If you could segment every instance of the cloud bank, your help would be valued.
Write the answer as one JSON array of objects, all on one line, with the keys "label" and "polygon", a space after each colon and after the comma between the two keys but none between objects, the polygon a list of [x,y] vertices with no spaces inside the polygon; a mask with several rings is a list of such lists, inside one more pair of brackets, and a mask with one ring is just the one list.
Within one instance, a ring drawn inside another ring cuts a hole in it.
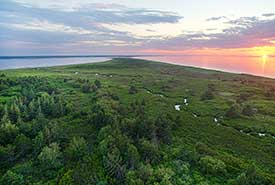
[{"label": "cloud bank", "polygon": [[265,13],[260,16],[241,17],[233,18],[223,15],[216,17],[205,18],[205,24],[217,22],[217,27],[211,27],[204,29],[194,31],[190,30],[185,30],[185,18],[177,13],[169,11],[165,11],[141,8],[133,8],[118,4],[90,3],[84,1],[76,3],[66,4],[53,1],[42,1],[46,4],[40,4],[35,1],[32,3],[21,0],[14,1],[10,0],[2,0],[0,8],[0,55],[59,54],[132,54],[141,53],[147,50],[184,50],[204,48],[239,48],[260,46],[264,45],[275,46],[275,14],[271,13]]}]

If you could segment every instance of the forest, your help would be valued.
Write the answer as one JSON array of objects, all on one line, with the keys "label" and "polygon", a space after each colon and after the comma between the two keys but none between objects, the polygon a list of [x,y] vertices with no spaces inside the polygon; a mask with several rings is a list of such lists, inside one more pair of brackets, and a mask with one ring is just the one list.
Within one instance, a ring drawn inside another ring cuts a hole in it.
[{"label": "forest", "polygon": [[36,68],[0,71],[0,185],[138,185],[270,185],[275,183],[275,80],[267,78],[221,72],[135,59],[126,59],[118,58],[107,62],[54,67]]}]

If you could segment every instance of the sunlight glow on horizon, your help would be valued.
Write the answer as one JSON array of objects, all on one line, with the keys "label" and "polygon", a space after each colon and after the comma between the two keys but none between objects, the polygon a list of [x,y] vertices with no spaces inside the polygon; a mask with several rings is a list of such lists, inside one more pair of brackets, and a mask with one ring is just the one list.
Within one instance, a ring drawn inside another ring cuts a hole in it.
[{"label": "sunlight glow on horizon", "polygon": [[153,50],[155,49],[149,50],[145,50],[145,52],[150,53],[158,54],[185,55],[195,55],[214,56],[226,56],[245,57],[261,57],[266,58],[275,56],[275,46],[256,46],[258,47],[246,48],[237,48],[233,49],[229,48],[230,49],[212,48],[195,49],[177,50]]}]

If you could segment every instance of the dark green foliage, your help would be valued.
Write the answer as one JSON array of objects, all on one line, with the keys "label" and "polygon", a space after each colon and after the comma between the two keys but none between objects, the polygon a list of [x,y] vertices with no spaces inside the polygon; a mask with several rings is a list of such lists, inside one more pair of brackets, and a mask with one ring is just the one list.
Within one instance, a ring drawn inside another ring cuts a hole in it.
[{"label": "dark green foliage", "polygon": [[7,171],[2,177],[0,180],[0,185],[23,185],[25,184],[24,179],[24,177],[22,175],[18,174],[15,173],[11,171]]},{"label": "dark green foliage", "polygon": [[129,89],[129,94],[136,94],[138,91],[136,87],[132,85],[131,85]]},{"label": "dark green foliage", "polygon": [[92,85],[88,82],[86,83],[82,86],[82,92],[85,93],[89,93],[93,91],[93,89]]},{"label": "dark green foliage", "polygon": [[3,73],[1,73],[0,78],[3,78],[7,76]]},{"label": "dark green foliage", "polygon": [[[239,75],[227,74],[193,68],[176,66],[133,59],[115,59],[111,62],[61,67],[5,71],[5,76],[0,76],[0,184],[61,185],[187,185],[195,184],[254,185],[267,185],[275,183],[273,139],[274,133],[274,95],[273,97],[274,80]],[[181,111],[175,111],[174,106],[181,103]],[[189,105],[182,103],[183,98],[187,98]],[[246,169],[252,161],[256,166]],[[74,71],[79,71],[79,75],[72,75]],[[214,122],[214,118],[218,118],[218,123]],[[111,78],[108,74],[114,74]]]},{"label": "dark green foliage", "polygon": [[208,175],[208,174],[217,175],[222,174],[222,175],[226,173],[226,166],[224,162],[220,160],[214,158],[210,156],[204,156],[206,157],[202,157],[199,161],[200,168],[202,171],[204,173]]},{"label": "dark green foliage", "polygon": [[10,167],[10,166],[13,162],[15,160],[14,147],[15,146],[10,145],[4,146],[0,145],[0,164],[1,168],[5,169],[6,168]]},{"label": "dark green foliage", "polygon": [[131,144],[129,144],[127,149],[126,156],[127,166],[129,169],[133,169],[137,167],[140,161],[140,155],[137,148],[136,149],[135,145]]},{"label": "dark green foliage", "polygon": [[236,185],[266,185],[270,184],[270,182],[258,174],[258,173],[255,168],[255,166],[252,166],[246,170],[246,172],[240,174],[237,178],[235,182]]},{"label": "dark green foliage", "polygon": [[38,156],[39,164],[40,164],[42,169],[55,169],[61,167],[62,162],[61,164],[62,153],[60,152],[60,148],[58,144],[56,143],[52,143],[48,146],[46,146],[42,148],[41,152]]},{"label": "dark green foliage", "polygon": [[112,99],[116,101],[119,101],[119,97],[115,94],[111,93],[109,95],[111,98]]},{"label": "dark green foliage", "polygon": [[31,139],[27,137],[23,134],[21,134],[16,137],[14,142],[15,146],[15,153],[17,157],[17,158],[21,158],[25,157],[32,152],[32,143]]},{"label": "dark green foliage", "polygon": [[101,82],[99,80],[95,80],[94,83],[95,84],[92,84],[88,81],[84,82],[84,84],[82,86],[82,92],[84,93],[88,93],[95,92],[99,89],[101,88]]},{"label": "dark green foliage", "polygon": [[100,129],[101,128],[106,125],[110,123],[112,123],[113,119],[112,118],[110,114],[109,116],[109,114],[105,112],[104,108],[99,105],[100,104],[96,104],[92,106],[91,111],[88,116],[88,122],[93,125],[94,125],[98,128]]},{"label": "dark green foliage", "polygon": [[101,88],[101,83],[97,78],[94,83],[95,87],[96,85],[96,88],[100,89],[98,88]]},{"label": "dark green foliage", "polygon": [[22,92],[22,96],[26,97],[26,99],[28,102],[32,100],[33,98],[34,100],[35,94],[32,88],[29,89],[25,87],[23,87]]},{"label": "dark green foliage", "polygon": [[206,90],[201,97],[201,100],[210,100],[214,99],[215,95],[215,88],[213,84],[209,84]]},{"label": "dark green foliage", "polygon": [[[73,180],[73,184],[76,185],[81,185],[85,184],[89,185],[98,184],[107,185],[107,177],[105,175],[104,170],[102,166],[102,164],[98,157],[94,155],[89,155],[91,156],[86,156],[81,163],[77,163],[77,165],[74,165],[73,168],[74,169],[73,172],[68,172],[71,173],[72,173]],[[109,177],[108,179],[111,180]],[[69,175],[70,174],[66,175],[69,176]]]},{"label": "dark green foliage", "polygon": [[156,144],[150,141],[143,139],[141,140],[140,141],[140,152],[143,160],[147,162],[155,164],[160,161],[160,156],[161,158],[160,153],[158,147]]},{"label": "dark green foliage", "polygon": [[9,121],[6,122],[1,124],[0,127],[0,144],[3,144],[1,145],[12,143],[12,142],[16,137],[19,133],[19,128],[14,124],[13,124]]},{"label": "dark green foliage", "polygon": [[240,105],[235,103],[235,104],[232,105],[226,113],[226,116],[229,118],[236,118],[240,117],[241,113],[241,109]]},{"label": "dark green foliage", "polygon": [[243,108],[242,113],[243,115],[248,116],[252,116],[258,111],[251,106],[252,105],[246,104]]},{"label": "dark green foliage", "polygon": [[9,115],[9,117],[12,122],[15,123],[16,123],[20,116],[20,110],[18,105],[14,103],[10,106]]},{"label": "dark green foliage", "polygon": [[38,132],[36,136],[33,140],[33,150],[36,157],[42,149],[46,144],[46,140],[42,131],[41,131],[39,132]]},{"label": "dark green foliage", "polygon": [[149,164],[146,165],[142,164],[141,164],[136,171],[129,171],[126,176],[126,184],[135,185],[149,184],[153,184],[153,171],[154,173],[152,166]]},{"label": "dark green foliage", "polygon": [[112,128],[113,127],[106,127],[101,129],[99,136],[100,143],[99,144],[100,148],[100,152],[102,156],[104,169],[110,177],[115,178],[118,183],[123,181],[125,177],[126,169],[127,168],[132,168],[136,164],[136,160],[138,160],[138,153],[136,149],[128,142],[130,142],[126,136],[122,134],[120,130],[116,127]]},{"label": "dark green foliage", "polygon": [[214,154],[213,150],[210,149],[206,144],[199,142],[200,143],[196,143],[195,147],[195,151],[200,155],[203,156],[208,155],[212,155]]},{"label": "dark green foliage", "polygon": [[74,185],[73,180],[73,171],[72,170],[68,170],[62,177],[59,182],[58,185]]},{"label": "dark green foliage", "polygon": [[169,143],[171,139],[171,127],[173,126],[173,122],[171,120],[164,116],[160,116],[156,119],[155,123],[156,131],[155,130],[156,134],[155,132],[157,139],[157,140],[161,141],[165,143]]},{"label": "dark green foliage", "polygon": [[3,83],[2,81],[0,84],[0,91],[4,91],[4,90],[8,89],[9,86],[8,85]]},{"label": "dark green foliage", "polygon": [[68,146],[66,149],[66,155],[69,160],[73,161],[77,161],[81,159],[86,155],[87,155],[88,151],[88,145],[85,139],[81,137],[73,137]]}]

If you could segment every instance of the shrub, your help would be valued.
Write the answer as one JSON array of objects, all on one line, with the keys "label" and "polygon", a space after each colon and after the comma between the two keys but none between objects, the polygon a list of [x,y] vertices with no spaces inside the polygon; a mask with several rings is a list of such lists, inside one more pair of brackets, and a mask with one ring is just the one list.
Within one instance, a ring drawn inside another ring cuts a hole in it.
[{"label": "shrub", "polygon": [[238,104],[233,104],[226,113],[226,116],[229,118],[236,118],[240,117],[241,109],[240,105]]},{"label": "shrub", "polygon": [[213,84],[209,84],[206,91],[204,92],[201,98],[201,100],[209,100],[214,99],[215,95],[215,89]]},{"label": "shrub", "polygon": [[252,116],[256,113],[256,109],[252,109],[254,108],[250,105],[248,104],[246,105],[245,105],[242,111],[242,114],[248,116]]},{"label": "shrub", "polygon": [[224,162],[218,159],[216,159],[210,156],[205,156],[200,159],[199,164],[201,168],[202,172],[208,175],[209,174],[216,175],[221,174],[225,174],[226,172],[226,166]]},{"label": "shrub", "polygon": [[136,88],[136,87],[131,85],[129,89],[129,94],[136,94],[138,92]]},{"label": "shrub", "polygon": [[95,80],[94,84],[97,88],[101,88],[101,82],[99,80]]},{"label": "shrub", "polygon": [[209,148],[206,144],[199,142],[198,143],[197,142],[195,146],[195,150],[200,156],[209,155],[213,155],[214,153],[214,151]]},{"label": "shrub", "polygon": [[89,83],[85,83],[82,87],[82,91],[83,93],[87,93],[92,92],[92,87]]}]

